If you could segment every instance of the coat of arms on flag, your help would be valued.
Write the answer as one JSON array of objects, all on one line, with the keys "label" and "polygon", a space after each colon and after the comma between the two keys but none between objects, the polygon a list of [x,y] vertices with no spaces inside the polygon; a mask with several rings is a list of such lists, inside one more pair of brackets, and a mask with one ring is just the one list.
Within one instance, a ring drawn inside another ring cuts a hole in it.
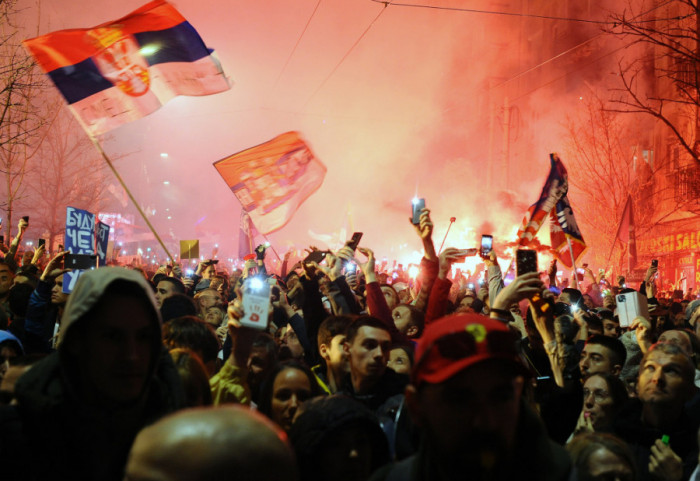
[{"label": "coat of arms on flag", "polygon": [[213,164],[239,201],[254,225],[260,233],[265,234],[278,230],[287,224],[300,205],[321,186],[327,169],[316,157],[297,132],[287,132],[269,141],[225,158]]},{"label": "coat of arms on flag", "polygon": [[204,43],[197,32],[175,8],[164,0],[154,0],[122,18],[93,28],[62,30],[27,40],[24,44],[64,97],[85,130],[91,135],[98,135],[152,113],[173,97],[179,95],[197,96],[213,94],[230,89],[229,83],[218,61]]}]

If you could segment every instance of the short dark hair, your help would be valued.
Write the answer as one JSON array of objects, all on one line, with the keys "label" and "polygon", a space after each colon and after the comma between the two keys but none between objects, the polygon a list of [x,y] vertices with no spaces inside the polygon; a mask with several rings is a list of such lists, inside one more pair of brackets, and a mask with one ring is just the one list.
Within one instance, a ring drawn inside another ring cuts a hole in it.
[{"label": "short dark hair", "polygon": [[176,348],[188,348],[202,356],[202,360],[205,364],[216,359],[220,348],[219,341],[215,331],[213,327],[198,317],[192,316],[183,316],[171,320],[165,323],[162,330],[163,343],[170,350]]},{"label": "short dark hair", "polygon": [[401,306],[405,307],[409,310],[410,316],[409,325],[417,327],[417,331],[413,338],[418,338],[422,336],[423,331],[425,327],[425,313],[421,310],[414,306],[406,303],[403,303],[396,306],[397,307]]},{"label": "short dark hair", "polygon": [[160,278],[156,284],[156,288],[159,282],[164,282],[172,284],[173,288],[176,293],[182,294],[186,294],[186,289],[183,283],[178,279],[174,277],[166,276],[161,278]]},{"label": "short dark hair", "polygon": [[602,335],[593,335],[588,338],[585,345],[592,344],[597,344],[606,347],[612,354],[611,359],[612,365],[619,365],[624,367],[627,356],[627,352],[625,346],[619,339]]},{"label": "short dark hair", "polygon": [[352,322],[348,327],[346,333],[346,341],[352,344],[360,328],[366,326],[384,330],[392,334],[389,328],[384,322],[377,318],[369,315],[361,315]]},{"label": "short dark hair", "polygon": [[329,316],[320,324],[317,339],[318,346],[323,344],[330,345],[331,341],[335,336],[345,334],[350,325],[356,317],[352,315],[341,315],[337,316]]},{"label": "short dark hair", "polygon": [[165,322],[178,317],[189,315],[196,316],[197,310],[195,303],[190,297],[184,294],[175,294],[163,300],[160,309],[163,322]]}]

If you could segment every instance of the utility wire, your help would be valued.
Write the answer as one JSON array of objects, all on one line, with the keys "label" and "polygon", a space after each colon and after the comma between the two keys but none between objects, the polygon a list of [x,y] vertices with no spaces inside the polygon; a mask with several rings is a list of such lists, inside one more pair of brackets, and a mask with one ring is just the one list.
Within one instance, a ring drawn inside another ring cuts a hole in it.
[{"label": "utility wire", "polygon": [[[371,2],[400,7],[408,7],[430,9],[436,10],[453,11],[494,15],[521,17],[555,20],[572,22],[587,23],[603,25],[616,25],[620,22],[565,17],[561,17],[513,12],[506,12],[466,8],[419,4],[396,3],[388,2],[385,0],[371,0]],[[628,22],[631,23],[643,23],[652,22],[660,20],[680,20],[695,15],[695,13],[691,13],[687,15],[662,19],[644,20],[636,22]],[[674,0],[668,0],[665,4],[654,7],[652,10],[669,3]]]},{"label": "utility wire", "polygon": [[322,1],[323,0],[318,0],[318,1],[313,11],[296,42],[293,48],[285,62],[283,67],[275,81],[273,87],[273,91],[275,90],[288,65],[291,60],[308,28],[318,9]]},{"label": "utility wire", "polygon": [[303,109],[317,94],[324,86],[346,59],[368,32],[386,10],[389,5],[392,5],[392,0],[381,2],[385,6],[372,21],[350,48],[343,56],[331,71],[324,79],[321,83],[307,99],[302,106]]}]

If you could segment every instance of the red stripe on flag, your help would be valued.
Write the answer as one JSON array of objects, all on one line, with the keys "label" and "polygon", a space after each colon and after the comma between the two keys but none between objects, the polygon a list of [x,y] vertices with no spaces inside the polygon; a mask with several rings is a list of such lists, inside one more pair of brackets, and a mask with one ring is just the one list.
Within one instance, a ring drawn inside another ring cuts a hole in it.
[{"label": "red stripe on flag", "polygon": [[[178,25],[186,20],[173,6],[163,0],[155,0],[117,20],[106,22],[95,27],[82,29],[70,29],[58,31],[24,41],[24,44],[37,61],[41,68],[47,73],[59,68],[73,65],[83,61],[99,52],[102,48],[97,41],[97,37],[108,38],[108,30],[118,30],[122,35],[129,35],[142,32],[164,30]],[[101,32],[97,29],[106,29]]]}]

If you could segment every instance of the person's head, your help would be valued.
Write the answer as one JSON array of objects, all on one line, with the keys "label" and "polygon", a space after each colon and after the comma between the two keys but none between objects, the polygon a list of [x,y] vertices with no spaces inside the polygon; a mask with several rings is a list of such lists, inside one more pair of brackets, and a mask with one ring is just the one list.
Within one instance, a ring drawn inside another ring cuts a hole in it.
[{"label": "person's head", "polygon": [[213,375],[216,369],[216,360],[220,347],[218,338],[213,327],[202,320],[194,316],[185,316],[173,319],[163,324],[162,330],[163,338],[163,342],[167,349],[186,348],[191,350],[198,355],[206,367],[209,377]]},{"label": "person's head", "polygon": [[0,331],[0,382],[9,368],[9,367],[12,360],[24,354],[23,346],[19,339],[9,332],[7,331]]},{"label": "person's head", "polygon": [[25,318],[30,298],[34,288],[29,284],[15,284],[10,290],[8,299],[10,310],[15,318]]},{"label": "person's head", "polygon": [[349,372],[349,367],[348,356],[343,347],[346,337],[346,333],[348,326],[353,322],[354,316],[342,315],[340,316],[330,316],[323,321],[320,326],[317,337],[317,342],[320,355],[328,367],[334,370],[345,372]]},{"label": "person's head", "polygon": [[357,318],[349,326],[346,333],[346,340],[343,346],[349,361],[351,377],[356,390],[361,387],[370,388],[382,377],[386,369],[391,345],[391,336],[383,322],[376,318],[364,315]]},{"label": "person's head", "polygon": [[217,274],[211,278],[210,288],[217,290],[224,300],[228,299],[229,291],[229,281],[228,277],[222,274]]},{"label": "person's head", "polygon": [[392,311],[399,303],[399,297],[397,293],[392,286],[384,283],[381,287],[382,292],[386,300],[388,306]]},{"label": "person's head", "polygon": [[581,306],[582,302],[582,295],[580,291],[576,289],[572,288],[564,288],[556,301],[570,305],[574,305]]},{"label": "person's head", "polygon": [[410,375],[413,366],[414,358],[414,350],[412,345],[408,344],[394,344],[390,350],[389,359],[387,366],[400,374]]},{"label": "person's head", "polygon": [[260,386],[275,364],[277,360],[277,351],[275,342],[271,335],[262,332],[257,335],[253,341],[247,362],[248,374],[248,383],[255,399],[257,402],[257,393]]},{"label": "person's head", "polygon": [[589,417],[593,426],[596,431],[606,431],[611,429],[615,417],[628,399],[627,390],[623,382],[618,377],[611,374],[598,373],[588,377],[583,386],[583,408],[584,416]]},{"label": "person's head", "polygon": [[151,287],[143,276],[135,271],[114,266],[85,271],[79,278],[68,300],[62,317],[58,348],[60,359],[69,382],[75,385],[75,389],[87,403],[99,406],[132,403],[145,394],[155,371],[162,345],[160,331],[161,322]]},{"label": "person's head", "polygon": [[278,330],[280,342],[280,359],[291,359],[302,360],[304,356],[304,349],[298,336],[290,324],[284,326]]},{"label": "person's head", "polygon": [[203,269],[201,273],[203,279],[212,279],[216,274],[216,264],[215,264],[210,260],[203,262]]},{"label": "person's head", "polygon": [[174,277],[169,277],[165,276],[160,279],[156,286],[155,296],[157,305],[160,308],[165,299],[175,294],[185,294],[186,290],[184,284],[178,279]]},{"label": "person's head", "polygon": [[598,373],[607,373],[615,375],[619,375],[625,363],[626,357],[626,350],[623,343],[615,338],[598,335],[593,335],[587,340],[580,357],[579,366],[583,380],[587,379],[590,375]]},{"label": "person's head", "polygon": [[289,433],[290,439],[296,453],[302,479],[306,481],[364,481],[378,468],[389,461],[389,453],[386,438],[375,415],[365,406],[346,396],[334,395],[327,397],[321,397],[308,401],[298,415]]},{"label": "person's head", "polygon": [[697,337],[692,331],[683,329],[666,330],[660,335],[657,342],[661,342],[665,343],[674,344],[680,347],[691,359],[696,366],[697,364],[697,354],[700,350],[700,342]]},{"label": "person's head", "polygon": [[479,477],[479,469],[484,459],[490,459],[495,462],[509,455],[515,447],[516,429],[520,415],[522,389],[529,374],[518,353],[516,346],[517,337],[503,323],[477,314],[455,314],[440,319],[428,325],[418,344],[411,382],[406,389],[406,402],[413,420],[423,433],[427,445],[447,470],[461,472],[467,469]]},{"label": "person's head", "polygon": [[53,286],[51,292],[51,304],[55,306],[59,306],[61,307],[65,306],[70,295],[69,293],[63,293],[63,286],[65,275],[61,274],[55,278]]},{"label": "person's head", "polygon": [[5,297],[10,291],[10,287],[12,287],[12,281],[14,274],[10,268],[4,260],[0,260],[0,297]]},{"label": "person's head", "polygon": [[224,320],[226,315],[226,309],[222,306],[214,306],[207,308],[203,315],[203,320],[209,324],[216,329],[221,326]]},{"label": "person's head", "polygon": [[222,300],[221,296],[218,291],[214,289],[207,288],[199,291],[195,296],[195,301],[198,307],[199,313],[204,313],[208,308],[222,304]]},{"label": "person's head", "polygon": [[582,301],[583,305],[585,305],[587,309],[591,310],[595,308],[595,305],[592,298],[589,294],[584,294],[582,297]]},{"label": "person's head", "polygon": [[598,314],[602,321],[603,327],[603,335],[610,337],[617,338],[619,337],[620,331],[619,321],[615,317],[613,312],[604,308],[603,310],[600,310]]},{"label": "person's head", "polygon": [[185,316],[197,316],[197,309],[193,299],[184,294],[174,294],[164,299],[160,307],[161,315],[164,323],[172,319]]},{"label": "person's head", "polygon": [[185,392],[185,407],[207,406],[213,403],[211,390],[207,371],[199,356],[195,354],[192,350],[184,348],[176,348],[169,351],[171,357],[179,375]]},{"label": "person's head", "polygon": [[136,438],[129,456],[124,479],[130,481],[218,481],[232,477],[242,481],[267,480],[296,481],[299,477],[293,453],[287,442],[286,434],[255,411],[237,406],[223,406],[216,408],[199,408],[184,410],[164,418],[141,431]]},{"label": "person's head", "polygon": [[636,463],[633,455],[626,443],[610,434],[596,432],[577,435],[567,444],[566,448],[572,459],[580,481],[636,481]]},{"label": "person's head", "polygon": [[295,361],[286,361],[277,364],[272,370],[263,384],[260,398],[259,411],[266,415],[286,432],[291,428],[296,412],[305,401],[320,394],[320,389],[311,371],[304,365]]},{"label": "person's head", "polygon": [[425,314],[419,309],[409,304],[398,304],[392,311],[392,317],[395,325],[398,330],[409,338],[416,338],[420,337],[423,331],[425,323]]},{"label": "person's head", "polygon": [[677,345],[665,343],[655,343],[647,352],[641,361],[637,388],[639,399],[646,405],[663,408],[670,410],[676,410],[680,414],[684,405],[692,396],[695,391],[694,381],[695,371],[693,363],[684,351]]}]

